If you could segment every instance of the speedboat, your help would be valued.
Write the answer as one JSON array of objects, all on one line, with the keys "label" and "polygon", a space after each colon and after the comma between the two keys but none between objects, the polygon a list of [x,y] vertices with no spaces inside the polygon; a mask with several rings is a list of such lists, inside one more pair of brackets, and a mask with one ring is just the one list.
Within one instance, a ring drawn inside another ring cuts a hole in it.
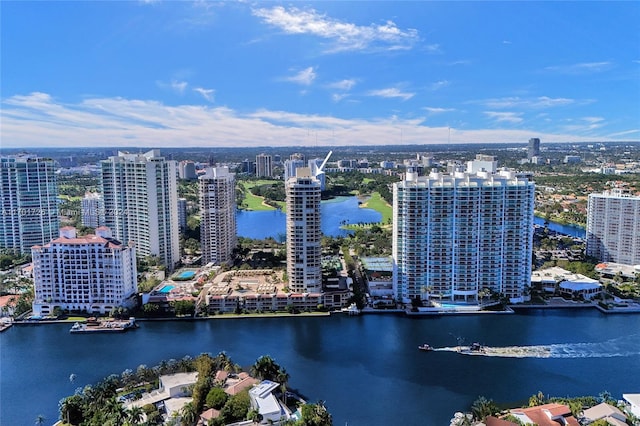
[{"label": "speedboat", "polygon": [[426,344],[419,345],[418,348],[419,350],[424,351],[433,351],[433,347],[432,347],[428,344],[424,343]]}]

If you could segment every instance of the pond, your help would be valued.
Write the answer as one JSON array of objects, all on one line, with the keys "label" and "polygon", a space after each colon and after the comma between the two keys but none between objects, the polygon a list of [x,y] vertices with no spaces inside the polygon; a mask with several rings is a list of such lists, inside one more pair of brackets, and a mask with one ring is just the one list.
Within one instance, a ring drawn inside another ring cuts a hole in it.
[{"label": "pond", "polygon": [[[348,197],[339,197],[321,202],[321,228],[324,235],[336,237],[349,235],[350,231],[341,228],[343,224],[376,223],[381,220],[382,214],[372,209],[359,207],[359,199],[354,196]],[[256,239],[264,239],[271,237],[280,242],[284,242],[286,238],[286,214],[279,210],[269,211],[249,211],[239,210],[236,217],[237,221],[237,234],[242,237]]]}]

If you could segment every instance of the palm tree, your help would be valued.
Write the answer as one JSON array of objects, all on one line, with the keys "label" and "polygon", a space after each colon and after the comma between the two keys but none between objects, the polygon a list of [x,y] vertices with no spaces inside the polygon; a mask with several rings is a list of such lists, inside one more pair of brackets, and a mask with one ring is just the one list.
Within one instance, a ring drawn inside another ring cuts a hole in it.
[{"label": "palm tree", "polygon": [[143,411],[141,407],[135,406],[134,406],[129,409],[127,413],[128,415],[128,420],[130,424],[135,425],[140,424],[143,418],[144,411]]},{"label": "palm tree", "polygon": [[182,421],[182,425],[191,426],[195,424],[197,420],[197,415],[195,407],[193,402],[188,402],[180,411]]},{"label": "palm tree", "polygon": [[490,399],[485,398],[484,396],[479,396],[473,403],[471,407],[472,412],[475,419],[482,421],[488,416],[493,414],[499,411],[499,410],[495,403]]},{"label": "palm tree", "polygon": [[36,426],[41,426],[45,423],[43,422],[47,419],[42,415],[38,415],[36,418],[35,423]]},{"label": "palm tree", "polygon": [[263,380],[271,380],[276,381],[278,375],[282,369],[270,356],[266,355],[258,358],[255,364],[251,366],[250,372],[252,376],[258,379]]}]

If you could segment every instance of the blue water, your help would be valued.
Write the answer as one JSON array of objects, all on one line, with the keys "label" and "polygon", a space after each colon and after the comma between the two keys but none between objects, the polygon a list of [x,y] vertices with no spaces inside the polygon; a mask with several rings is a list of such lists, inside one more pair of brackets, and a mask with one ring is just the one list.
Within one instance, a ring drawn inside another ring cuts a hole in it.
[{"label": "blue water", "polygon": [[174,287],[175,286],[169,285],[165,285],[159,290],[157,291],[160,293],[169,293]]},{"label": "blue water", "polygon": [[542,226],[545,226],[546,223],[549,229],[560,233],[566,235],[579,238],[586,238],[586,232],[585,228],[579,226],[573,225],[566,225],[554,222],[545,222],[544,218],[536,217],[534,219],[534,224]]},{"label": "blue water", "polygon": [[192,278],[195,276],[195,272],[193,271],[184,271],[177,275],[179,279],[187,280]]},{"label": "blue water", "polygon": [[[164,359],[225,351],[241,366],[248,367],[262,354],[269,354],[291,374],[290,387],[301,390],[311,401],[325,400],[337,426],[406,425],[446,426],[454,412],[465,409],[480,395],[511,406],[520,405],[538,391],[557,396],[597,395],[605,389],[617,398],[640,389],[640,315],[606,315],[594,310],[559,310],[530,310],[522,314],[455,316],[412,319],[382,314],[356,317],[340,316],[313,318],[304,317],[230,320],[140,322],[140,328],[133,332],[120,334],[71,335],[68,324],[13,327],[0,335],[0,425],[33,425],[37,415],[43,414],[51,425],[57,417],[58,401],[80,387],[126,369],[135,370],[141,363],[151,367]],[[551,358],[519,358],[466,356],[445,350],[428,353],[418,351],[417,346],[425,342],[437,348],[454,347],[460,339],[463,345],[476,341],[488,346],[553,345]],[[68,379],[72,373],[76,375],[73,383]]]},{"label": "blue water", "polygon": [[[343,224],[370,223],[377,223],[382,219],[382,214],[372,209],[360,208],[358,204],[358,198],[354,197],[340,197],[321,202],[321,228],[324,235],[331,236],[347,236],[350,232],[339,227]],[[238,236],[255,239],[263,239],[271,237],[281,242],[286,241],[286,214],[281,211],[275,210],[273,211],[238,211],[236,216],[237,226]]]}]

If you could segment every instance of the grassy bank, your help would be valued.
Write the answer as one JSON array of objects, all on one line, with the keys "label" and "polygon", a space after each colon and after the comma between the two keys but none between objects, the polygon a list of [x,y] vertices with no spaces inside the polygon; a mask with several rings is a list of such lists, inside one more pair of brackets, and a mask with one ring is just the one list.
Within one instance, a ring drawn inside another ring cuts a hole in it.
[{"label": "grassy bank", "polygon": [[[264,197],[260,197],[253,194],[250,190],[252,187],[273,183],[273,181],[267,180],[258,180],[256,181],[240,181],[239,184],[244,188],[245,198],[246,210],[259,211],[267,211],[276,210],[274,207],[264,203]],[[278,204],[284,212],[285,209],[285,202],[278,202]]]},{"label": "grassy bank", "polygon": [[377,211],[382,214],[382,218],[380,223],[385,225],[392,223],[393,211],[392,206],[385,201],[378,192],[373,192],[369,198],[366,202],[360,205],[361,208],[369,208]]}]

